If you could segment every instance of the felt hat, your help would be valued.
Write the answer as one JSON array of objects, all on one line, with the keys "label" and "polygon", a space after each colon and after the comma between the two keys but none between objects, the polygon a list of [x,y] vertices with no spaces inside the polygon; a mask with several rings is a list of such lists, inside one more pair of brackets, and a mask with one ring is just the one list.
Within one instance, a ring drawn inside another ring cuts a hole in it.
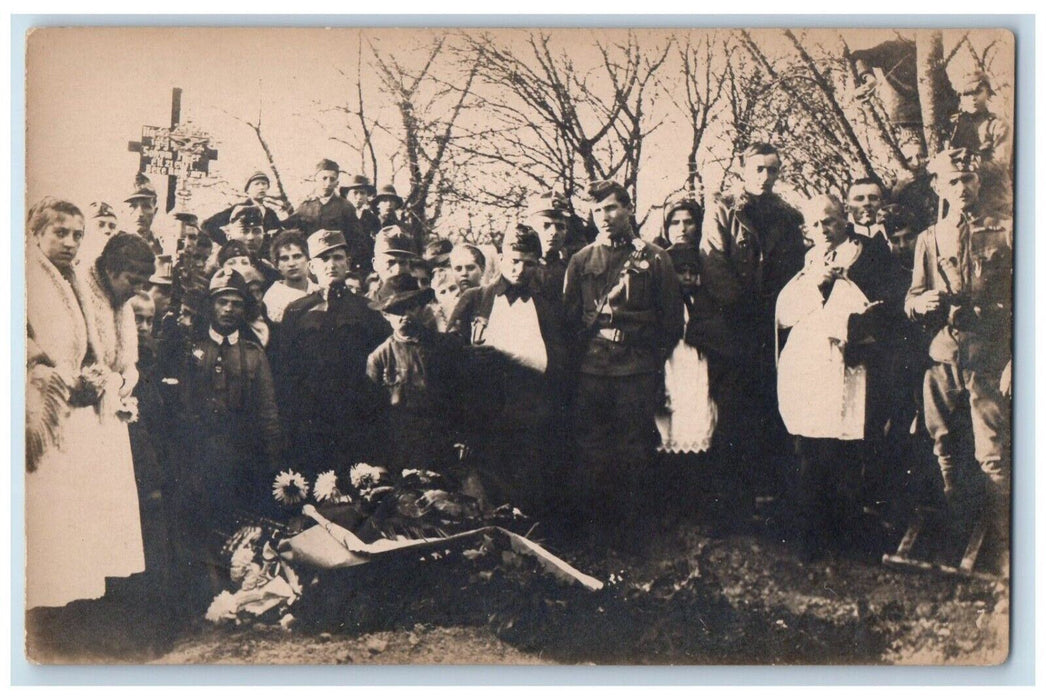
[{"label": "felt hat", "polygon": [[375,188],[369,179],[363,175],[353,175],[347,184],[340,189],[345,192],[348,192],[355,189],[363,189],[368,195],[374,195],[376,192]]},{"label": "felt hat", "polygon": [[417,280],[411,275],[405,274],[395,276],[385,281],[374,300],[369,303],[370,308],[392,314],[400,315],[414,304],[421,305],[430,303],[435,297],[434,291],[429,287],[420,287]]},{"label": "felt hat", "polygon": [[453,245],[449,239],[443,238],[436,238],[429,241],[426,245],[422,256],[425,261],[434,266],[439,266],[448,262]]},{"label": "felt hat", "polygon": [[398,194],[395,188],[391,183],[380,188],[374,197],[374,201],[391,200],[396,202],[397,207],[402,207],[404,203],[403,199]]}]

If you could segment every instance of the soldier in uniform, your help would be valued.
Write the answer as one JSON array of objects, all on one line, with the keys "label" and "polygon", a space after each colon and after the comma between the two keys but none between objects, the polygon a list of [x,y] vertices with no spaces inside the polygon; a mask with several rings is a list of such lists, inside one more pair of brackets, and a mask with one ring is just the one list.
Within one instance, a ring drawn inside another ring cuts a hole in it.
[{"label": "soldier in uniform", "polygon": [[[659,438],[654,420],[666,357],[683,334],[683,303],[673,266],[665,251],[638,238],[632,224],[633,205],[626,189],[616,182],[598,181],[588,187],[592,213],[600,236],[573,256],[566,272],[564,301],[566,322],[574,340],[580,371],[574,404],[574,426],[577,454],[577,478],[582,511],[591,534],[624,534],[643,515],[644,491]],[[617,533],[605,531],[621,528]]]},{"label": "soldier in uniform", "polygon": [[200,614],[211,596],[223,587],[222,562],[218,557],[224,538],[231,534],[240,514],[266,512],[272,480],[278,471],[282,442],[272,378],[264,349],[248,338],[245,323],[253,302],[243,277],[235,270],[221,269],[211,278],[206,307],[207,330],[191,339],[173,376],[164,382],[175,387],[175,407],[178,430],[171,488],[177,560],[186,579],[181,587],[193,613]]},{"label": "soldier in uniform", "polygon": [[538,272],[546,298],[553,300],[558,304],[562,297],[565,274],[570,256],[564,248],[567,226],[567,218],[564,211],[554,206],[552,196],[541,196],[532,201],[526,215],[526,220],[530,227],[538,234],[541,245],[541,258]]},{"label": "soldier in uniform", "polygon": [[757,491],[779,492],[788,460],[789,440],[778,412],[776,390],[774,309],[779,290],[802,268],[805,255],[801,215],[772,191],[781,168],[777,148],[765,143],[753,143],[742,154],[742,191],[719,197],[705,218],[699,250],[702,264],[704,286],[718,312],[701,325],[709,361],[710,389],[719,411],[715,448],[723,471],[726,509],[718,523],[724,527],[743,526],[753,513]]},{"label": "soldier in uniform", "polygon": [[951,132],[947,141],[947,148],[965,148],[975,153],[980,159],[979,177],[981,184],[980,198],[980,209],[1008,216],[1012,206],[1012,187],[1010,165],[1012,145],[1009,125],[988,109],[988,99],[994,95],[988,76],[982,71],[975,71],[962,76],[954,85],[959,97],[959,111],[950,116]]},{"label": "soldier in uniform", "polygon": [[349,267],[345,238],[340,231],[320,230],[308,237],[309,266],[321,289],[291,303],[285,308],[281,329],[278,358],[274,361],[277,394],[285,420],[291,452],[303,472],[311,477],[327,469],[361,461],[380,460],[383,436],[382,413],[383,398],[379,389],[366,378],[366,362],[369,355],[392,331],[379,312],[370,308],[366,299],[350,291],[346,285]]},{"label": "soldier in uniform", "polygon": [[[1008,545],[1010,486],[1010,408],[1008,398],[1012,335],[1012,225],[1010,220],[985,216],[979,201],[978,157],[967,149],[949,149],[937,155],[929,166],[935,189],[947,205],[947,213],[917,239],[912,282],[904,305],[909,317],[921,321],[932,336],[929,352],[933,365],[926,371],[923,390],[926,425],[932,437],[948,504],[956,505],[960,479],[962,423],[972,423],[974,458],[986,477],[987,503],[998,542]],[[1005,557],[1000,564],[1008,568]]]},{"label": "soldier in uniform", "polygon": [[140,174],[135,178],[135,191],[123,201],[129,206],[129,217],[134,224],[135,233],[146,240],[155,255],[164,254],[164,246],[152,229],[153,224],[157,211],[157,195],[148,178]]}]

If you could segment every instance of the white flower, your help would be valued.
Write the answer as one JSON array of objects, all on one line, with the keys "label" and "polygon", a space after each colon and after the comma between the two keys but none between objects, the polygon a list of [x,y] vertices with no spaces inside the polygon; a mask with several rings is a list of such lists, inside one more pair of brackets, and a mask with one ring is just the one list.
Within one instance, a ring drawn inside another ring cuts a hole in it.
[{"label": "white flower", "polygon": [[321,502],[335,499],[341,495],[337,487],[337,476],[334,470],[328,470],[318,475],[314,487],[314,495],[316,500]]},{"label": "white flower", "polygon": [[361,489],[375,486],[384,481],[387,473],[385,469],[381,467],[377,467],[364,463],[358,463],[352,467],[350,475],[351,482],[354,488]]},{"label": "white flower", "polygon": [[296,472],[287,470],[279,473],[274,481],[272,490],[274,498],[280,503],[286,505],[293,505],[302,502],[307,497],[309,490],[309,485],[303,476]]},{"label": "white flower", "polygon": [[249,545],[241,547],[234,552],[231,559],[230,574],[231,581],[238,583],[243,580],[253,563],[254,555],[253,549]]},{"label": "white flower", "polygon": [[234,621],[236,617],[238,605],[235,595],[228,591],[222,591],[213,600],[205,614],[205,619],[211,622],[216,623],[227,621]]}]

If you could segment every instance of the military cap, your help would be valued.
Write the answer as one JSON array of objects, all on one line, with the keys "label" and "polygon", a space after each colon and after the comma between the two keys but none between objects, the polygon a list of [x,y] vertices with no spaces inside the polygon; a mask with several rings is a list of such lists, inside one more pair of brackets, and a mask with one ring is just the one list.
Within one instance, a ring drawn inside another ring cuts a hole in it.
[{"label": "military cap", "polygon": [[698,250],[696,246],[683,243],[677,243],[669,247],[666,251],[673,264],[674,269],[678,270],[684,266],[699,267],[699,261]]},{"label": "military cap", "polygon": [[443,238],[436,238],[427,242],[423,255],[423,259],[427,262],[433,265],[442,265],[448,261],[453,245],[449,239]]},{"label": "military cap", "polygon": [[347,242],[342,232],[336,230],[320,229],[310,234],[307,240],[308,252],[310,259],[318,257],[328,251],[338,248],[347,249]]},{"label": "military cap", "polygon": [[989,76],[983,71],[979,70],[975,70],[963,74],[953,85],[955,90],[961,94],[971,89],[975,90],[983,85],[990,93],[994,93]]},{"label": "military cap", "polygon": [[140,199],[156,199],[158,195],[147,178],[140,178],[136,180],[135,189],[123,202],[130,203]]},{"label": "military cap", "polygon": [[586,192],[587,196],[591,202],[599,202],[613,195],[626,206],[630,206],[631,199],[626,189],[620,184],[616,182],[608,180],[600,180],[591,182],[587,187]]},{"label": "military cap", "polygon": [[243,276],[237,271],[233,269],[223,267],[218,269],[211,278],[208,291],[208,296],[212,298],[223,293],[234,293],[239,294],[245,301],[248,297],[247,284]]},{"label": "military cap", "polygon": [[173,284],[173,260],[171,255],[160,255],[155,257],[155,272],[149,279],[150,284],[165,286]]},{"label": "military cap", "polygon": [[557,193],[553,191],[548,191],[531,199],[528,204],[525,216],[528,219],[532,217],[541,215],[561,219],[565,218],[565,208],[557,199]]},{"label": "military cap", "polygon": [[375,188],[369,179],[363,175],[354,175],[349,181],[347,185],[341,188],[343,191],[347,192],[356,189],[362,189],[370,195],[374,195],[376,191]]},{"label": "military cap", "polygon": [[229,241],[220,248],[217,258],[218,264],[222,266],[230,259],[238,257],[250,257],[249,251],[245,243],[237,239]]},{"label": "military cap", "polygon": [[328,159],[321,159],[317,164],[315,168],[315,172],[326,171],[328,170],[336,172],[340,172],[340,167],[335,161]]},{"label": "military cap", "polygon": [[374,255],[385,254],[397,254],[417,257],[414,239],[411,235],[398,226],[392,225],[381,229],[376,235],[374,246]]},{"label": "military cap", "polygon": [[241,222],[245,226],[262,226],[264,220],[263,213],[259,207],[252,205],[238,205],[231,211],[229,222],[231,224]]},{"label": "military cap", "polygon": [[953,173],[979,173],[980,159],[974,151],[964,148],[944,149],[931,159],[926,166],[927,172],[934,176],[941,176]]},{"label": "military cap", "polygon": [[504,253],[510,250],[541,257],[541,246],[540,239],[536,231],[532,228],[524,224],[519,224],[506,232],[502,241],[501,251]]},{"label": "military cap", "polygon": [[197,214],[185,211],[178,211],[173,214],[173,217],[177,220],[193,225],[198,225],[199,219]]},{"label": "military cap", "polygon": [[402,207],[404,203],[403,199],[398,194],[395,188],[391,183],[383,186],[377,193],[374,198],[375,203],[382,200],[391,200],[396,202],[397,207]]},{"label": "military cap", "polygon": [[429,287],[421,288],[415,278],[409,274],[400,274],[392,277],[385,281],[379,290],[374,300],[369,303],[370,308],[392,314],[399,315],[414,305],[422,305],[430,303],[435,297],[435,291]]},{"label": "military cap", "polygon": [[89,213],[88,218],[98,218],[107,217],[116,218],[116,213],[112,206],[105,202],[98,201],[90,203],[88,210]]},{"label": "military cap", "polygon": [[257,171],[250,175],[245,184],[244,189],[245,191],[248,190],[252,182],[256,180],[263,180],[267,183],[272,184],[267,174],[261,171]]}]

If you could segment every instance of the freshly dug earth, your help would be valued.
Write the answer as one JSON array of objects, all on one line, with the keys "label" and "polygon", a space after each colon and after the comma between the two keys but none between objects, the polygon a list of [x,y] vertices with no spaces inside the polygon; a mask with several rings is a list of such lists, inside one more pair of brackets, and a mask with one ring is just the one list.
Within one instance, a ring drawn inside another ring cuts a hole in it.
[{"label": "freshly dug earth", "polygon": [[812,564],[802,563],[789,544],[772,535],[711,538],[693,523],[680,525],[644,544],[639,555],[546,541],[547,548],[608,585],[597,593],[564,587],[510,557],[487,571],[452,556],[432,561],[319,573],[321,580],[293,610],[296,623],[286,630],[275,621],[219,626],[201,622],[179,637],[165,654],[154,653],[133,639],[119,640],[119,635],[85,635],[90,640],[106,639],[106,649],[88,642],[58,651],[43,645],[32,654],[40,662],[78,661],[177,664],[418,664],[441,663],[482,664],[594,663],[611,664],[999,664],[1008,655],[1009,593],[1004,584],[887,570],[871,555],[836,555]]}]

